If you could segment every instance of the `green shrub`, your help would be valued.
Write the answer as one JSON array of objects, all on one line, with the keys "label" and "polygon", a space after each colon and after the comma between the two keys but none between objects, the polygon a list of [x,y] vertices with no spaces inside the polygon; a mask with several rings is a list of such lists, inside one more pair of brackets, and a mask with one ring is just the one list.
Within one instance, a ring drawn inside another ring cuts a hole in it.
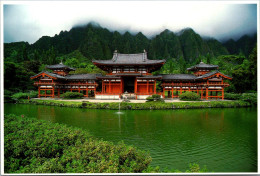
[{"label": "green shrub", "polygon": [[197,94],[197,93],[187,91],[187,92],[182,93],[180,96],[180,100],[189,101],[199,101],[200,100],[200,96],[198,95]]},{"label": "green shrub", "polygon": [[30,91],[27,95],[31,98],[37,98],[38,96],[38,92],[36,91]]},{"label": "green shrub", "polygon": [[95,139],[89,135],[86,131],[64,125],[41,120],[33,119],[24,117],[24,115],[19,116],[11,115],[4,115],[4,168],[6,173],[87,173],[96,173],[107,172],[116,173],[141,172],[145,171],[152,160],[148,153],[126,145],[122,141],[115,146],[113,143]]},{"label": "green shrub", "polygon": [[153,102],[151,101],[160,102],[164,102],[164,101],[161,97],[161,95],[155,94],[153,94],[153,95],[146,98],[147,102]]},{"label": "green shrub", "polygon": [[9,102],[12,101],[12,94],[14,93],[6,89],[4,91],[4,100],[5,102]]},{"label": "green shrub", "polygon": [[225,99],[232,100],[239,100],[241,96],[241,94],[229,93],[225,93],[224,96]]},{"label": "green shrub", "polygon": [[248,102],[252,105],[257,105],[257,93],[243,93],[240,99],[243,101]]},{"label": "green shrub", "polygon": [[72,99],[82,98],[84,95],[82,93],[76,92],[66,92],[66,93],[59,95],[63,98]]},{"label": "green shrub", "polygon": [[12,99],[16,101],[19,100],[24,99],[28,99],[28,93],[18,92],[20,93],[16,93],[11,96]]}]

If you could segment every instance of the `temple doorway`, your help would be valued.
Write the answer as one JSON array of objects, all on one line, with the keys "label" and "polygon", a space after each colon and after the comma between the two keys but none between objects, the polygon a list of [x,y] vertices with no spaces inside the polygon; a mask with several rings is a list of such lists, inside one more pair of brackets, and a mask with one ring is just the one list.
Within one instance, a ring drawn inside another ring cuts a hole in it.
[{"label": "temple doorway", "polygon": [[126,92],[130,93],[134,93],[135,78],[136,77],[123,77],[124,85],[124,90],[123,88],[124,92],[123,90],[124,94]]}]

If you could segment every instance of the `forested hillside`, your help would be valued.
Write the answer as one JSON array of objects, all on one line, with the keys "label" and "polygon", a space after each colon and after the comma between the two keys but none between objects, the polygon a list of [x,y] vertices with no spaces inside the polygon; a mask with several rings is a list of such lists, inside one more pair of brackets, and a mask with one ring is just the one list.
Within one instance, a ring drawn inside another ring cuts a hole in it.
[{"label": "forested hillside", "polygon": [[232,86],[226,91],[237,92],[244,92],[252,90],[256,90],[256,65],[257,59],[256,38],[256,34],[251,37],[246,35],[235,41],[231,39],[224,43],[221,43],[213,38],[203,38],[192,29],[188,28],[176,33],[167,29],[152,38],[148,38],[140,32],[136,34],[132,34],[128,32],[122,34],[117,31],[112,32],[105,28],[91,24],[73,28],[69,31],[62,31],[53,37],[44,36],[34,43],[30,44],[26,42],[4,43],[4,85],[7,93],[22,91],[26,91],[34,89],[30,76],[44,70],[46,65],[55,64],[59,63],[61,60],[67,65],[78,68],[74,73],[95,73],[103,72],[91,63],[91,59],[111,59],[115,49],[122,53],[140,53],[145,49],[148,53],[149,59],[167,59],[166,64],[157,73],[187,73],[186,68],[190,66],[198,63],[202,60],[206,63],[215,64],[219,65],[220,71],[233,77]]}]

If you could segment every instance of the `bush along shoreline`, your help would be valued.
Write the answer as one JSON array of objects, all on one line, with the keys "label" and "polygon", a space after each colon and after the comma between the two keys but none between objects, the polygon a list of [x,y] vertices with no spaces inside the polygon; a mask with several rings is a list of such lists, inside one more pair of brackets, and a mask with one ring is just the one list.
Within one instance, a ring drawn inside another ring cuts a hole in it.
[{"label": "bush along shoreline", "polygon": [[[152,159],[149,153],[135,148],[136,147],[125,145],[122,141],[115,145],[114,143],[96,139],[90,135],[87,131],[77,128],[68,126],[63,124],[53,123],[48,121],[25,117],[24,115],[18,116],[11,114],[4,115],[4,167],[5,173],[147,173],[170,172],[182,172],[175,169],[166,169],[161,170],[159,166],[155,167],[150,166]],[[184,172],[208,172],[206,167],[201,168],[198,164],[194,163],[189,165],[189,169]]]},{"label": "bush along shoreline", "polygon": [[[159,102],[153,102],[137,103],[121,102],[120,105],[120,110],[149,110],[182,109],[186,109],[207,108],[231,108],[250,107],[251,103],[246,101],[238,100],[235,100],[231,101],[209,101],[187,102],[175,102],[171,103]],[[45,105],[50,106],[71,107],[76,108],[97,109],[102,109],[119,110],[119,104],[118,102],[104,103],[97,103],[85,101],[79,102],[70,101],[50,100],[41,100],[34,99],[30,100],[20,100],[16,103],[25,104]]]}]

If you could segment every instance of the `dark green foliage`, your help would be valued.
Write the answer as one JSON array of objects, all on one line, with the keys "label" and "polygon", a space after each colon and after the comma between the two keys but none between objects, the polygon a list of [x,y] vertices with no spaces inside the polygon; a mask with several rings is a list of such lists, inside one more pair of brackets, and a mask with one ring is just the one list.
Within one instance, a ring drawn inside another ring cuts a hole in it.
[{"label": "dark green foliage", "polygon": [[250,104],[256,106],[257,104],[257,93],[243,93],[240,99],[243,101],[249,102]]},{"label": "dark green foliage", "polygon": [[59,95],[63,98],[68,99],[75,99],[82,98],[84,95],[82,93],[76,92],[66,92],[66,93]]},{"label": "dark green foliage", "polygon": [[199,165],[200,164],[194,163],[190,163],[189,166],[189,170],[186,170],[186,172],[191,173],[197,173],[208,172],[207,167],[205,166],[201,169]]},{"label": "dark green foliage", "polygon": [[10,91],[6,89],[4,91],[4,102],[11,102],[12,100],[12,98],[13,92]]},{"label": "dark green foliage", "polygon": [[23,99],[28,99],[28,96],[30,98],[34,98],[38,97],[38,92],[36,91],[31,91],[26,93],[20,92],[16,93],[11,96],[11,99],[15,101],[16,101]]},{"label": "dark green foliage", "polygon": [[255,46],[255,44],[257,41],[257,35],[256,33],[252,36],[250,36],[246,35],[242,36],[239,40],[235,41],[232,39],[229,40],[224,43],[223,45],[226,47],[230,54],[238,54],[240,53],[248,57],[252,50]]},{"label": "dark green foliage", "polygon": [[197,93],[187,91],[183,93],[180,95],[180,100],[189,101],[199,101],[200,100],[200,96],[198,95],[197,94]]},{"label": "dark green foliage", "polygon": [[164,101],[161,97],[161,95],[155,94],[153,94],[153,95],[146,98],[147,102],[164,102]]},{"label": "dark green foliage", "polygon": [[27,99],[28,98],[28,94],[27,93],[19,92],[20,93],[15,93],[15,94],[11,96],[13,100]]},{"label": "dark green foliage", "polygon": [[241,94],[229,93],[225,93],[224,95],[225,99],[232,100],[239,100],[241,98]]},{"label": "dark green foliage", "polygon": [[60,124],[54,124],[50,122],[27,118],[23,115],[19,116],[11,115],[5,115],[4,128],[4,165],[6,173],[87,173],[98,173],[107,172],[116,173],[120,172],[124,173],[135,172],[142,172],[146,170],[151,161],[151,157],[145,152],[138,150],[131,146],[127,146],[122,142],[116,145],[110,142],[95,140],[86,131]]},{"label": "dark green foliage", "polygon": [[[245,107],[250,106],[250,102],[240,101],[242,100],[237,100],[235,101],[213,101],[207,102],[203,101],[199,102],[176,102],[172,103],[158,102],[154,102],[152,101],[144,103],[133,103],[123,102],[119,105],[121,110],[141,110],[162,109],[182,109],[203,108],[208,108],[229,107]],[[43,105],[51,105],[62,106],[92,109],[106,109],[117,110],[120,108],[119,107],[118,103],[98,103],[88,102],[84,101],[84,103],[79,102],[75,102],[51,100],[35,100],[27,101],[29,100],[25,100],[23,101],[18,102],[21,103],[29,103]]]}]

